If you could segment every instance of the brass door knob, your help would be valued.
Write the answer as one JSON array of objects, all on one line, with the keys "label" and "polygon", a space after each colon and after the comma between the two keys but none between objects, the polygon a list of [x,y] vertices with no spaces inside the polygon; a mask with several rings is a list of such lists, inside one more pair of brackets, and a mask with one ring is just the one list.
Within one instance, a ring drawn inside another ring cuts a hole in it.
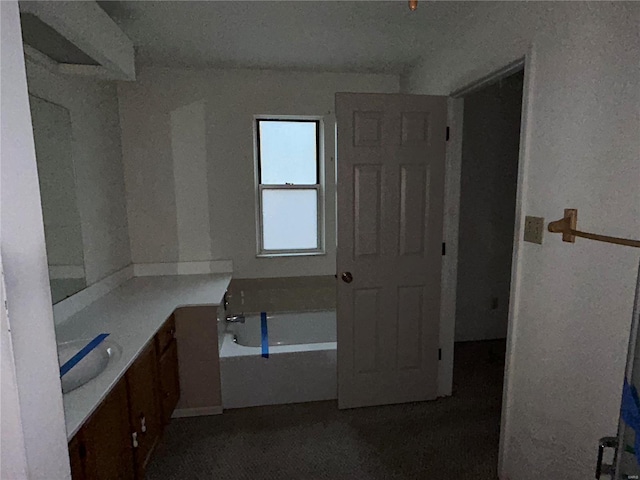
[{"label": "brass door knob", "polygon": [[346,283],[350,283],[353,281],[353,277],[351,273],[352,272],[343,272],[341,275],[342,280]]}]

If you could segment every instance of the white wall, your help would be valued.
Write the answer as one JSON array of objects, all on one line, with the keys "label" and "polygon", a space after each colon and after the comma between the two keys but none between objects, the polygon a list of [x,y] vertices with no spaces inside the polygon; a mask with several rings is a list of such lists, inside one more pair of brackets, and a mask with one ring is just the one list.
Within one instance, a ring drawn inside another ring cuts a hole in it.
[{"label": "white wall", "polygon": [[519,72],[464,97],[464,123],[462,149],[461,188],[455,337],[455,341],[468,341],[506,338],[509,309],[510,284],[520,132],[520,123],[523,86],[523,73]]},{"label": "white wall", "polygon": [[[631,3],[563,3],[497,2],[477,5],[477,10],[447,39],[426,49],[423,62],[406,81],[413,93],[446,94],[527,54],[524,117],[526,132],[521,160],[524,177],[518,197],[524,214],[542,216],[551,221],[561,217],[564,207],[579,208],[579,228],[633,238],[640,236],[640,163],[639,159],[640,103],[639,37],[640,5]],[[575,245],[563,243],[558,235],[546,234],[543,246],[520,242],[523,217],[517,216],[517,245],[508,352],[506,408],[502,424],[502,474],[512,480],[549,478],[582,479],[593,475],[598,437],[615,434],[630,324],[638,250],[578,239]],[[451,345],[453,336],[440,340]]]},{"label": "white wall", "polygon": [[132,263],[131,257],[127,222],[117,92],[115,82],[102,81],[87,77],[54,74],[40,66],[28,61],[27,70],[29,92],[37,97],[62,106],[69,110],[71,116],[72,142],[72,155],[76,178],[76,194],[81,224],[87,286]]},{"label": "white wall", "polygon": [[[335,274],[335,189],[334,94],[339,91],[395,93],[399,89],[399,77],[390,75],[318,73],[301,73],[249,70],[179,70],[141,68],[136,83],[119,83],[119,92],[127,199],[133,263],[158,263],[229,259],[233,260],[235,278],[322,275]],[[312,257],[256,258],[256,234],[254,172],[253,118],[257,114],[282,115],[324,115],[325,121],[326,183],[327,187],[326,222],[327,255]]]},{"label": "white wall", "polygon": [[[20,419],[15,418],[18,413],[15,403],[5,410],[5,376],[11,379],[11,362],[4,360],[7,332],[3,332],[2,395],[2,478],[24,478],[50,480],[70,478],[70,473],[57,354],[46,258],[44,233],[33,138],[31,124],[18,7],[16,1],[1,1],[0,5],[1,29],[0,55],[1,65],[0,94],[0,205],[0,245],[6,283],[6,311],[11,327],[10,331],[15,369],[15,383],[8,382],[10,388],[17,387],[20,410]],[[5,436],[15,439],[14,455],[6,465]],[[21,445],[20,422],[25,445]],[[28,477],[24,475],[24,458]],[[3,318],[3,330],[8,327]]]},{"label": "white wall", "polygon": [[[0,307],[0,409],[2,413],[0,417],[0,475],[5,478],[18,479],[26,478],[27,466],[26,461],[24,437],[22,425],[15,365],[14,353],[12,343],[7,309]],[[4,305],[6,299],[5,290],[4,273],[0,272],[0,305]],[[2,269],[2,262],[0,257],[0,270]]]}]

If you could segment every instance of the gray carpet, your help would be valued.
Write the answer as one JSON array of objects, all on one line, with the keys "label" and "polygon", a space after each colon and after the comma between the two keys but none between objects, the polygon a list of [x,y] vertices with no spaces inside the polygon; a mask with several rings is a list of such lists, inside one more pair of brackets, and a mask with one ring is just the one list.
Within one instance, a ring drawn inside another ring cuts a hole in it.
[{"label": "gray carpet", "polygon": [[456,344],[454,371],[454,396],[429,402],[338,411],[336,401],[230,410],[219,416],[172,420],[149,466],[146,479],[188,480],[193,479],[239,480],[286,479],[314,480],[319,479],[362,479],[495,480],[497,476],[497,461],[504,355],[504,340]]}]

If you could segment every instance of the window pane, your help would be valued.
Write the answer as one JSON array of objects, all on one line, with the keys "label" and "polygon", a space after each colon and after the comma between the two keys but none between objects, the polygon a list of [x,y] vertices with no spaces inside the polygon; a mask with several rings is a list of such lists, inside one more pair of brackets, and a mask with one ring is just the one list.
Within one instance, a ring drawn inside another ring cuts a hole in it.
[{"label": "window pane", "polygon": [[317,184],[317,142],[316,138],[317,132],[317,122],[310,122],[266,121],[259,119],[261,184]]},{"label": "window pane", "polygon": [[268,250],[314,249],[318,248],[317,216],[317,193],[316,189],[294,190],[282,190],[264,189],[262,193],[263,239],[263,249]]}]

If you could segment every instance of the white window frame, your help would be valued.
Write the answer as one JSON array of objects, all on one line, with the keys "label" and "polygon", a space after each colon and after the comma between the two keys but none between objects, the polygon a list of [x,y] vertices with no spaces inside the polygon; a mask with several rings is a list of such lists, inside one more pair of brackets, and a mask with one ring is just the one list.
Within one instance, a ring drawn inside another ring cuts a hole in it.
[{"label": "white window frame", "polygon": [[[322,116],[262,115],[255,115],[253,120],[254,132],[254,162],[255,184],[256,211],[257,257],[313,256],[326,254],[325,245],[325,187],[324,156],[324,125]],[[290,185],[282,184],[260,184],[260,160],[259,121],[284,121],[315,122],[317,126],[317,151],[316,155],[317,169],[317,184]],[[263,243],[262,200],[262,190],[310,190],[315,189],[317,193],[317,233],[318,247],[311,249],[265,249]]]}]

